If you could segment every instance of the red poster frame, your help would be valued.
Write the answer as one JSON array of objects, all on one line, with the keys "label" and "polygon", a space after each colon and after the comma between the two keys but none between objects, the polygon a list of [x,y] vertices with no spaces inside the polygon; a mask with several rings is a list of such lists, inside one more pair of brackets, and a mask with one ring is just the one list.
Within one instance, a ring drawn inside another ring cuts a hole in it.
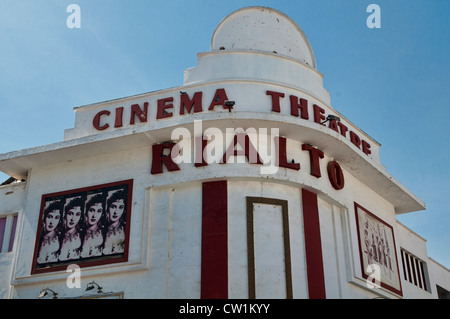
[{"label": "red poster frame", "polygon": [[399,285],[399,289],[396,288],[380,280],[379,285],[384,288],[400,296],[403,296],[402,289],[401,278],[399,268],[399,260],[397,254],[396,242],[393,227],[377,216],[359,204],[354,201],[354,206],[356,222],[359,253],[361,269],[362,277],[367,280],[371,274],[367,274],[364,266],[362,244],[362,239],[360,233],[359,220],[358,213],[358,209],[360,209],[374,219],[387,227],[391,230],[394,248],[394,252],[396,263],[396,272],[398,279]]}]

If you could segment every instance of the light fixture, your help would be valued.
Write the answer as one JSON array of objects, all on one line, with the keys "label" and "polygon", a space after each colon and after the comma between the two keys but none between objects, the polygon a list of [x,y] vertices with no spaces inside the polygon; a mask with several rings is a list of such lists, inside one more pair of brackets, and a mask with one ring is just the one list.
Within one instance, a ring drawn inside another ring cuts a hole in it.
[{"label": "light fixture", "polygon": [[225,106],[230,107],[234,106],[235,105],[235,101],[226,100],[224,103],[225,103]]},{"label": "light fixture", "polygon": [[48,287],[46,288],[41,290],[39,295],[38,298],[42,298],[45,297],[50,291],[53,295],[53,299],[57,299],[57,295],[59,294],[49,288]]},{"label": "light fixture", "polygon": [[338,122],[340,122],[340,118],[336,116],[329,114],[331,115],[328,115],[325,121],[320,124],[323,124],[327,122],[327,121],[331,121],[334,120]]},{"label": "light fixture", "polygon": [[224,108],[228,108],[229,112],[231,112],[233,108],[234,104],[235,106],[235,101],[231,101],[227,100],[225,101],[224,102]]},{"label": "light fixture", "polygon": [[97,293],[102,293],[102,287],[98,285],[98,284],[94,282],[96,281],[91,281],[93,282],[88,283],[87,287],[85,291],[89,291],[95,288],[95,286],[96,286],[98,290],[97,289]]}]

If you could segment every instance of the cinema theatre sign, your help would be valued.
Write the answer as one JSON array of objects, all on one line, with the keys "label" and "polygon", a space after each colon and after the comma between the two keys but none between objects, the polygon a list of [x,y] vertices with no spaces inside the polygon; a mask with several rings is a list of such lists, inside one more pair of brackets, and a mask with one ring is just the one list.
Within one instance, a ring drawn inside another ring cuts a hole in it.
[{"label": "cinema theatre sign", "polygon": [[[164,165],[170,171],[180,170],[178,159],[184,162],[191,161],[191,148],[195,152],[194,161],[196,167],[206,166],[214,161],[221,164],[229,163],[231,157],[242,155],[247,157],[249,163],[263,165],[262,174],[269,163],[271,168],[265,172],[270,174],[280,167],[295,170],[300,170],[300,164],[288,161],[286,154],[286,139],[282,137],[271,134],[272,152],[276,157],[264,162],[263,157],[267,159],[268,152],[261,153],[261,147],[257,148],[246,133],[236,131],[233,140],[226,144],[226,151],[213,143],[210,138],[196,135],[193,147],[185,143],[190,143],[189,132],[186,128],[181,142],[169,141],[153,145],[153,158],[151,174],[162,174]],[[266,89],[266,95],[271,104],[271,113],[289,112],[290,116],[314,122],[333,130],[351,142],[363,153],[368,156],[371,154],[371,145],[343,123],[337,117],[330,114],[326,115],[326,110],[304,98]],[[175,105],[175,100],[174,96],[162,98],[156,101],[156,121],[172,118],[188,114],[193,115],[204,112],[207,106],[207,113],[222,109],[232,112],[235,102],[228,98],[225,88],[220,88],[215,90],[212,100],[205,103],[202,90],[195,92],[191,95],[180,91],[179,104]],[[98,131],[104,131],[111,128],[117,129],[129,124],[131,126],[149,121],[149,102],[142,102],[138,104],[131,104],[128,110],[121,106],[111,110],[102,110],[96,113],[92,120],[93,127]],[[302,144],[302,150],[309,153],[311,170],[310,174],[318,178],[322,176],[319,163],[324,157],[324,153],[319,149],[308,144]],[[330,161],[327,165],[328,177],[332,186],[338,190],[344,188],[344,179],[343,172],[338,162]],[[212,148],[224,154],[219,159],[211,160],[207,150]],[[289,103],[289,109],[282,109],[281,102],[285,98]],[[216,143],[222,138],[215,138]]]},{"label": "cinema theatre sign", "polygon": [[[320,125],[325,126],[333,130],[349,140],[361,151],[368,156],[371,154],[371,144],[362,138],[334,116],[330,118],[324,114],[327,112],[317,104],[312,103],[312,113],[309,106],[311,103],[306,99],[298,97],[294,95],[289,95],[289,114],[294,117],[312,121]],[[148,101],[140,104],[132,104],[128,113],[130,118],[125,118],[124,107],[118,107],[112,112],[109,110],[102,110],[96,113],[92,121],[93,127],[98,131],[102,131],[112,128],[119,128],[123,127],[126,121],[131,125],[135,125],[138,121],[141,123],[147,123],[150,104]],[[180,116],[193,113],[194,114],[204,112],[203,102],[203,91],[193,93],[192,98],[185,92],[180,92],[178,112]],[[208,111],[215,111],[218,107],[232,111],[234,102],[229,99],[224,88],[220,88],[215,91],[213,98],[208,105]],[[157,100],[156,107],[157,107],[156,120],[161,120],[174,117],[174,97],[166,97]],[[272,104],[270,109],[274,113],[281,113],[280,101],[288,96],[284,93],[267,90],[266,94],[270,99]]]}]

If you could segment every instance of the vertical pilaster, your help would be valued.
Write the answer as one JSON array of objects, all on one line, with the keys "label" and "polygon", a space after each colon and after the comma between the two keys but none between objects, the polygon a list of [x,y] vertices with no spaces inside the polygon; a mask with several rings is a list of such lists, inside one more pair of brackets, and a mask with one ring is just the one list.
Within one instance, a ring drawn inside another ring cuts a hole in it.
[{"label": "vertical pilaster", "polygon": [[224,299],[228,298],[228,248],[227,225],[227,181],[216,181],[212,182],[204,182],[202,188],[202,242],[201,265],[201,299]]}]

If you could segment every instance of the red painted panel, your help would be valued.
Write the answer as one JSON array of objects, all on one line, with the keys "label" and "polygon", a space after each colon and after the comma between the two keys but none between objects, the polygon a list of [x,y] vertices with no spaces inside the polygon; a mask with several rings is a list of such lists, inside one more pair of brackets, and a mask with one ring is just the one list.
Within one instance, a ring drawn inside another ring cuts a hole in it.
[{"label": "red painted panel", "polygon": [[16,228],[17,224],[17,220],[18,216],[16,214],[13,218],[13,223],[11,231],[10,239],[9,243],[9,247],[8,252],[11,252],[13,248],[15,236]]},{"label": "red painted panel", "polygon": [[305,247],[307,270],[308,290],[310,299],[326,299],[325,287],[323,263],[319,217],[317,198],[316,194],[305,189],[302,189],[303,215],[304,225]]},{"label": "red painted panel", "polygon": [[2,248],[5,231],[6,221],[7,218],[5,216],[4,218],[0,218],[0,253],[2,252]]},{"label": "red painted panel", "polygon": [[201,299],[224,299],[228,298],[228,249],[227,245],[228,241],[227,236],[227,181],[215,181],[213,182],[207,182],[203,183],[202,198],[202,242],[201,265]]}]

